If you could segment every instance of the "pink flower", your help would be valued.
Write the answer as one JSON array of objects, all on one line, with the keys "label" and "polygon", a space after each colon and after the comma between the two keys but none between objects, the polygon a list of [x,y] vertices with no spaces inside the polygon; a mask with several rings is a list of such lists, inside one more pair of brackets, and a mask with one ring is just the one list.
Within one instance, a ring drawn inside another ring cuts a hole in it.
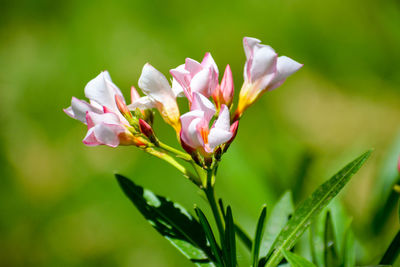
[{"label": "pink flower", "polygon": [[188,99],[191,104],[193,101],[193,93],[196,92],[201,94],[207,97],[211,96],[211,94],[218,85],[218,68],[213,59],[210,53],[206,53],[201,63],[186,57],[185,64],[181,65],[174,69],[170,70],[171,75],[174,77],[173,84],[173,89],[176,95],[182,96],[182,91]]},{"label": "pink flower", "polygon": [[192,106],[190,111],[181,116],[181,121],[182,129],[180,134],[182,145],[191,155],[193,151],[197,151],[204,156],[208,156],[215,151],[217,147],[231,140],[233,133],[231,132],[230,117],[229,110],[226,105],[222,105],[218,117],[210,128],[210,124],[211,120],[216,112],[215,106],[206,97],[194,91]]},{"label": "pink flower", "polygon": [[261,41],[255,38],[245,37],[243,41],[244,48],[247,60],[244,69],[244,77],[245,81],[240,92],[238,108],[236,112],[236,116],[240,117],[245,109],[246,109],[265,92],[277,88],[285,81],[287,77],[299,70],[303,65],[285,56],[278,56],[274,49],[269,46],[261,44]]},{"label": "pink flower", "polygon": [[232,73],[229,65],[227,65],[220,85],[219,85],[214,89],[212,93],[212,97],[218,109],[220,108],[222,104],[223,104],[229,107],[231,106],[234,94],[234,86],[233,82]]},{"label": "pink flower", "polygon": [[113,147],[120,145],[144,145],[139,140],[135,138],[129,130],[130,126],[128,121],[120,111],[115,100],[118,99],[121,108],[125,105],[125,101],[121,92],[112,81],[107,71],[103,71],[95,78],[88,83],[85,88],[85,94],[91,103],[72,97],[71,106],[65,109],[64,112],[71,117],[80,121],[88,126],[88,131],[82,142],[88,146],[103,145],[107,145]]},{"label": "pink flower", "polygon": [[136,108],[145,109],[157,108],[164,120],[174,128],[178,134],[180,130],[180,123],[179,119],[180,115],[179,109],[176,101],[176,97],[168,81],[165,76],[151,65],[147,63],[143,68],[138,84],[146,96],[140,97],[136,90],[132,86],[132,103],[128,106],[130,110],[135,110]]}]

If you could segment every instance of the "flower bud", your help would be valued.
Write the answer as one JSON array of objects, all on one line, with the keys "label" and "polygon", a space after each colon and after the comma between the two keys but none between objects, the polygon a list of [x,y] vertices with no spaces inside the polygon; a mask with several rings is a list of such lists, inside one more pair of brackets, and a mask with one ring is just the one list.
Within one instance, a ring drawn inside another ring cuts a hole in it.
[{"label": "flower bud", "polygon": [[158,142],[158,141],[151,126],[144,120],[143,119],[139,119],[139,124],[140,130],[152,143],[157,144]]},{"label": "flower bud", "polygon": [[133,117],[127,106],[124,101],[124,100],[121,95],[116,94],[115,97],[115,101],[119,110],[124,117],[130,122],[132,121]]},{"label": "flower bud", "polygon": [[212,97],[218,109],[220,108],[222,104],[224,104],[228,107],[230,107],[232,103],[233,99],[234,91],[234,86],[233,82],[232,73],[229,64],[228,64],[225,70],[225,72],[223,77],[221,81],[221,84],[216,87],[212,94]]}]

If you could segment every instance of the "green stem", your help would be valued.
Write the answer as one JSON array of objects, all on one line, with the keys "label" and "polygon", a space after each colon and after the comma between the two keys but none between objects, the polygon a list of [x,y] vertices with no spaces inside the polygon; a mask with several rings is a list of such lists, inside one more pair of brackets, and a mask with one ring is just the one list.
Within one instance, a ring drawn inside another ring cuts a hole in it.
[{"label": "green stem", "polygon": [[212,210],[213,215],[217,225],[220,237],[220,241],[222,245],[224,241],[224,227],[221,219],[221,215],[218,208],[215,198],[214,189],[212,185],[211,186],[211,182],[214,178],[213,171],[211,170],[207,170],[207,185],[205,189],[204,190],[208,201]]},{"label": "green stem", "polygon": [[186,168],[178,162],[177,163],[176,159],[169,155],[165,153],[158,151],[154,149],[146,149],[146,151],[152,155],[165,161],[174,167],[179,171],[186,177],[189,179],[198,186],[200,187],[202,185],[201,178],[191,172]]},{"label": "green stem", "polygon": [[158,141],[158,146],[163,149],[174,154],[179,157],[187,161],[192,161],[192,159],[190,155],[186,153],[172,147],[165,144],[160,141]]}]

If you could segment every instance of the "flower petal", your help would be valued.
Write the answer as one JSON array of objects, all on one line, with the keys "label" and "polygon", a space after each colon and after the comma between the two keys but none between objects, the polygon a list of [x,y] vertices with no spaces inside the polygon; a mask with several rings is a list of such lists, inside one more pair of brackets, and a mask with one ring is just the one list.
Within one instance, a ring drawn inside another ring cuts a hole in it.
[{"label": "flower petal", "polygon": [[217,75],[218,77],[219,70],[218,72],[218,68],[213,58],[209,52],[207,52],[204,57],[201,63],[201,64],[203,67],[204,68],[213,68]]},{"label": "flower petal", "polygon": [[271,74],[275,73],[276,69],[276,65],[277,55],[273,49],[269,46],[263,45],[255,45],[253,51],[253,58],[251,63],[249,67],[250,67],[249,71],[250,77],[249,77],[251,82],[254,82],[263,77]]},{"label": "flower petal", "polygon": [[185,69],[189,72],[191,77],[192,77],[202,70],[203,68],[202,64],[201,64],[195,60],[190,58],[186,58],[185,61]]},{"label": "flower petal", "polygon": [[210,85],[211,71],[208,67],[195,74],[190,83],[190,88],[192,93],[197,92],[206,96],[210,96]]},{"label": "flower petal", "polygon": [[155,108],[157,107],[156,102],[152,98],[148,96],[143,96],[145,97],[141,97],[129,105],[128,104],[128,109],[132,111],[136,110],[136,108],[138,108],[142,110],[148,109]]},{"label": "flower petal", "polygon": [[248,59],[252,56],[253,52],[253,50],[254,46],[262,42],[258,39],[250,37],[244,37],[243,40],[243,44],[246,57]]},{"label": "flower petal", "polygon": [[213,127],[211,130],[208,136],[208,144],[209,146],[212,150],[216,147],[230,140],[233,135],[230,131],[226,131],[222,129]]},{"label": "flower petal", "polygon": [[94,101],[101,106],[105,106],[110,109],[114,111],[118,111],[115,102],[115,94],[118,94],[122,96],[122,94],[116,85],[112,83],[109,73],[107,71],[103,71],[95,78],[88,83],[85,88],[85,96],[92,101]]},{"label": "flower petal", "polygon": [[107,145],[113,147],[115,147],[119,145],[119,140],[118,136],[119,134],[124,132],[125,130],[122,126],[116,125],[110,125],[103,123],[99,124],[94,127],[94,134],[97,140],[102,144]]},{"label": "flower petal", "polygon": [[171,99],[175,99],[175,97],[171,87],[170,86],[166,77],[152,66],[149,64],[147,62],[143,68],[138,84],[144,93],[160,103],[164,103],[166,101],[170,101]]},{"label": "flower petal", "polygon": [[278,87],[285,81],[287,77],[291,75],[300,69],[303,65],[286,56],[282,56],[277,59],[277,73],[273,80],[272,81],[268,89],[272,90]]},{"label": "flower petal", "polygon": [[213,127],[213,128],[217,128],[228,132],[230,131],[230,114],[229,110],[226,105],[221,105],[221,109],[219,113],[219,115]]},{"label": "flower petal", "polygon": [[214,115],[216,111],[214,104],[207,98],[203,95],[196,92],[194,92],[193,95],[193,100],[191,108],[191,110],[200,110],[204,112],[204,117],[207,122],[209,122]]},{"label": "flower petal", "polygon": [[89,110],[90,111],[97,113],[102,113],[102,111],[86,102],[86,101],[78,99],[74,97],[73,97],[71,101],[71,106],[66,109],[64,109],[64,112],[69,116],[82,122],[86,125],[86,114]]},{"label": "flower petal", "polygon": [[184,91],[184,90],[178,81],[174,78],[172,80],[172,89],[174,93],[175,97],[183,97],[185,96]]}]

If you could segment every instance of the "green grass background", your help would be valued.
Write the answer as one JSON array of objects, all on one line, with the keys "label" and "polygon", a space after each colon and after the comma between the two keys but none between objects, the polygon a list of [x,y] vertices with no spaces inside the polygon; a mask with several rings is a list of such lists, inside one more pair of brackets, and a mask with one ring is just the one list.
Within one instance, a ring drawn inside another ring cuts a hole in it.
[{"label": "green grass background", "polygon": [[[86,132],[85,126],[67,117],[61,110],[70,104],[71,95],[82,99],[84,85],[102,70],[107,69],[124,94],[128,96],[130,85],[136,85],[143,65],[149,62],[169,77],[168,70],[184,62],[185,56],[200,60],[206,51],[210,51],[222,71],[230,63],[233,72],[236,92],[240,89],[245,58],[242,46],[243,36],[256,37],[275,48],[280,55],[286,55],[304,64],[303,68],[278,89],[265,95],[247,111],[241,123],[238,137],[223,161],[217,183],[217,194],[231,204],[239,222],[250,232],[254,231],[256,218],[263,202],[271,207],[282,192],[294,188],[297,203],[348,161],[369,148],[375,148],[374,155],[340,195],[345,210],[353,220],[353,228],[359,241],[364,244],[356,250],[360,263],[376,263],[398,228],[398,221],[393,210],[381,232],[375,234],[371,226],[374,207],[382,203],[382,172],[395,173],[400,148],[394,144],[400,124],[400,6],[397,0],[331,0],[199,1],[135,0],[59,1],[40,0],[2,1],[0,7],[0,266],[190,266],[189,262],[153,230],[123,195],[113,176],[113,172],[122,173],[159,194],[165,195],[191,209],[194,203],[206,204],[198,191],[171,167],[146,155],[133,147],[110,148],[106,147],[86,148],[81,141]],[[157,116],[155,129],[161,138],[177,147],[172,130]],[[302,175],[302,162],[310,162],[310,168]]]}]

